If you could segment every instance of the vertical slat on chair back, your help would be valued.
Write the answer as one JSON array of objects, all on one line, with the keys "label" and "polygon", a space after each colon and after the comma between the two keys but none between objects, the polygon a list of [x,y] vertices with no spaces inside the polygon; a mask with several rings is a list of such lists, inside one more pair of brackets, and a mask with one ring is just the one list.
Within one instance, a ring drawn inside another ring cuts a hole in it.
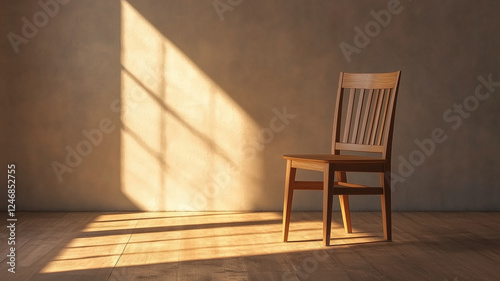
[{"label": "vertical slat on chair back", "polygon": [[334,121],[334,130],[332,148],[332,153],[337,153],[343,150],[381,153],[384,158],[387,154],[387,149],[391,144],[393,121],[392,123],[400,74],[400,71],[391,73],[376,73],[372,74],[364,73],[341,73],[340,75]]}]

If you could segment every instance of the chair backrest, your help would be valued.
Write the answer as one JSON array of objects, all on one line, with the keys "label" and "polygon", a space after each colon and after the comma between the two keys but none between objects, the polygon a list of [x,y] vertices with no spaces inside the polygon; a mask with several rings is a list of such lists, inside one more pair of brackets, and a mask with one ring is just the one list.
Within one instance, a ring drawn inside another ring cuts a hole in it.
[{"label": "chair backrest", "polygon": [[400,71],[389,73],[340,73],[339,84],[336,102],[333,128],[332,149],[332,154],[340,154],[340,151],[347,151],[370,152],[380,153],[382,158],[386,159],[390,159],[395,108],[397,96],[400,75]]}]

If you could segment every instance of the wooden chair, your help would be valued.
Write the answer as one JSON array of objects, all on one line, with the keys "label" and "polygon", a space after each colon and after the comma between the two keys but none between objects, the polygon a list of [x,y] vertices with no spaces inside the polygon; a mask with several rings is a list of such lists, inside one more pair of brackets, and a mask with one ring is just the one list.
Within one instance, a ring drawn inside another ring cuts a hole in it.
[{"label": "wooden chair", "polygon": [[[330,243],[332,204],[334,195],[338,195],[346,234],[352,232],[348,195],[380,195],[381,199],[384,239],[391,241],[391,190],[390,183],[392,135],[400,71],[391,73],[340,73],[334,118],[331,154],[299,155],[284,155],[283,158],[287,160],[283,218],[283,242],[288,240],[291,210],[293,195],[294,190],[323,190],[323,244],[327,247]],[[380,186],[366,186],[347,182],[346,172],[362,172],[379,173]],[[313,170],[323,172],[323,181],[299,181],[295,179],[297,169]],[[345,155],[344,151],[364,152],[364,155]],[[338,177],[334,182],[334,175]]]}]

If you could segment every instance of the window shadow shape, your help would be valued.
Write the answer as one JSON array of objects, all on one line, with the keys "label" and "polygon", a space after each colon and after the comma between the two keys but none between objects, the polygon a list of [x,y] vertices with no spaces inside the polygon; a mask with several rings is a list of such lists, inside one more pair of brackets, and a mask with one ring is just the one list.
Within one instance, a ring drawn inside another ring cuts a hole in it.
[{"label": "window shadow shape", "polygon": [[256,133],[255,121],[230,96],[165,34],[128,1],[122,0],[122,16],[121,65],[122,79],[121,124],[122,128],[121,143],[121,163],[122,189],[140,209],[151,211],[180,210],[247,210],[252,208],[257,192],[261,185],[261,166],[259,157],[248,158],[248,152],[244,150],[243,145],[248,136]]}]

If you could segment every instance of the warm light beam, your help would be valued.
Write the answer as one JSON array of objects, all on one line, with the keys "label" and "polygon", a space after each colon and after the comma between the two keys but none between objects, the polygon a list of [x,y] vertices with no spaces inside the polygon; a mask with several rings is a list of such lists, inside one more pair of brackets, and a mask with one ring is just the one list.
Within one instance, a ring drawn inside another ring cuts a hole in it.
[{"label": "warm light beam", "polygon": [[178,48],[167,38],[146,20],[135,8],[126,1],[122,1],[122,76],[121,119],[122,123],[121,154],[122,190],[133,202],[143,210],[152,211],[177,210],[248,210],[252,208],[252,191],[260,186],[259,181],[262,177],[260,158],[245,159],[243,144],[248,136],[256,136],[258,128],[254,121],[216,84],[206,75]]}]

